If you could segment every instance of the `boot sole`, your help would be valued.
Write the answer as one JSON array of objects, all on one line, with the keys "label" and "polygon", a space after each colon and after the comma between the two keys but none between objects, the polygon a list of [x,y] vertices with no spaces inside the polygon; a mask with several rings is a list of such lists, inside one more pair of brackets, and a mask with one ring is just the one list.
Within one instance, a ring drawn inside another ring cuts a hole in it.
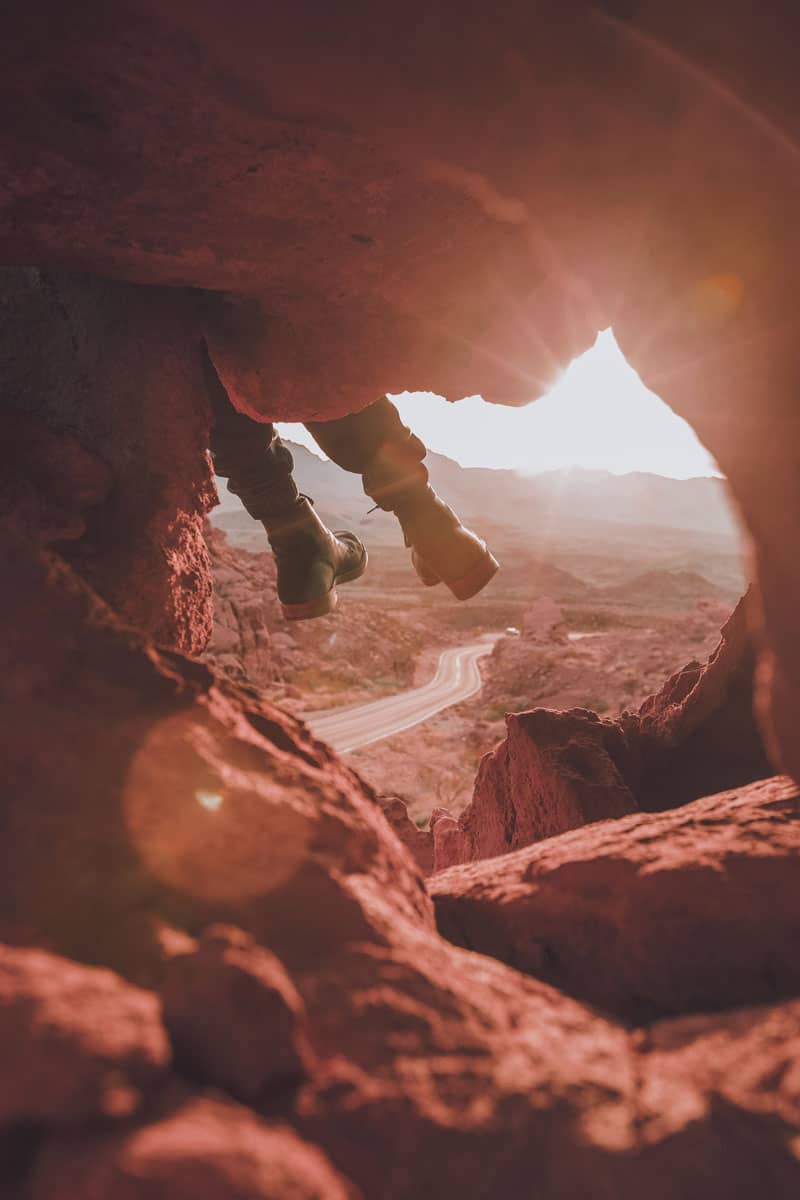
[{"label": "boot sole", "polygon": [[357,566],[348,572],[338,576],[332,588],[322,596],[310,601],[299,604],[285,604],[281,602],[281,608],[284,618],[289,621],[305,620],[312,619],[326,615],[334,611],[338,603],[337,585],[347,583],[355,580],[363,575],[368,564],[368,555],[365,547],[363,557]]},{"label": "boot sole", "polygon": [[459,600],[467,600],[480,592],[491,580],[499,569],[499,562],[488,551],[485,557],[472,571],[455,580],[443,579],[444,583],[455,597]]}]

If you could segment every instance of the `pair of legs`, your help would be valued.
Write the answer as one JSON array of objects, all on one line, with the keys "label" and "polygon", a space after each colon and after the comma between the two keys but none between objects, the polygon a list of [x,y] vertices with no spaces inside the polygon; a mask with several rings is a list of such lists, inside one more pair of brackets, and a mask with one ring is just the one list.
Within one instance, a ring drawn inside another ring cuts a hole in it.
[{"label": "pair of legs", "polygon": [[[310,499],[299,494],[292,476],[293,458],[271,424],[256,422],[234,409],[210,359],[206,358],[206,373],[213,420],[211,447],[216,473],[228,479],[228,489],[239,497],[249,514],[263,523],[278,564],[278,592],[284,615],[289,619],[305,619],[330,612],[337,603],[336,585],[359,577],[367,566],[367,552],[354,533],[328,531],[314,511]],[[306,427],[329,458],[342,469],[361,475],[365,493],[378,507],[396,514],[418,574],[427,587],[443,581],[460,600],[475,594],[493,577],[498,565],[482,541],[467,529],[431,489],[423,461],[427,448],[402,422],[396,409],[384,395],[363,411],[333,421],[308,423]]]}]

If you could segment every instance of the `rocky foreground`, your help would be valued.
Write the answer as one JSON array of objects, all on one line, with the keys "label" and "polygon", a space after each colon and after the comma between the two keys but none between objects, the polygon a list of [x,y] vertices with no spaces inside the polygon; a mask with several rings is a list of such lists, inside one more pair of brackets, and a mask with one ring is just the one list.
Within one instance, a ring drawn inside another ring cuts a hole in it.
[{"label": "rocky foreground", "polygon": [[364,781],[257,690],[222,679],[196,660],[212,633],[212,585],[201,524],[213,500],[202,344],[237,406],[270,420],[334,419],[402,387],[523,404],[610,324],[636,371],[697,431],[728,479],[751,544],[757,653],[755,703],[775,761],[800,781],[799,468],[796,310],[798,89],[796,19],[785,4],[774,18],[748,0],[476,5],[355,6],[121,3],[73,5],[4,5],[1,211],[3,467],[0,480],[0,718],[4,791],[0,848],[0,1195],[11,1200],[397,1200],[787,1198],[800,1192],[800,1001],[796,968],[798,799],[795,783],[760,779],[749,720],[752,670],[723,646],[706,673],[692,667],[623,727],[586,714],[520,714],[478,784],[470,818],[434,814],[433,851],[453,865],[423,881],[400,810],[384,815]]},{"label": "rocky foreground", "polygon": [[[800,1186],[800,973],[797,960],[800,799],[792,782],[769,779],[665,811],[639,812],[590,824],[424,877],[364,783],[294,719],[196,662],[154,650],[113,616],[66,566],[7,531],[3,541],[1,620],[19,632],[0,674],[7,745],[6,787],[27,801],[7,806],[0,881],[0,1043],[3,1051],[1,1193],[10,1200],[233,1200],[538,1197],[795,1197]],[[518,825],[538,796],[517,786],[513,796]],[[687,703],[673,688],[672,731],[689,721]],[[37,647],[35,680],[17,651]],[[435,829],[457,823],[439,813]]]}]

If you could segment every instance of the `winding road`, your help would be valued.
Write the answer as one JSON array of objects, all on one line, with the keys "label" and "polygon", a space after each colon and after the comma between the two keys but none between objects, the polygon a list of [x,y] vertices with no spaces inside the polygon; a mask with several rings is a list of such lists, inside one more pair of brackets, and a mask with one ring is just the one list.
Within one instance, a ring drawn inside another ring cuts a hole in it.
[{"label": "winding road", "polygon": [[310,713],[303,718],[315,736],[326,741],[340,752],[351,751],[405,731],[427,720],[439,712],[476,694],[483,686],[478,661],[491,652],[498,635],[485,633],[480,640],[467,646],[441,651],[435,677],[425,685],[382,699],[362,705]]}]

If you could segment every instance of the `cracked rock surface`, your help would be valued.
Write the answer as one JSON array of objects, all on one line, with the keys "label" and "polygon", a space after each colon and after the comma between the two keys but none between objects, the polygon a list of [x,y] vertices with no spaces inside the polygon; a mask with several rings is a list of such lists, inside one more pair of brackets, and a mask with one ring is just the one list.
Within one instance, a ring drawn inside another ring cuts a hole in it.
[{"label": "cracked rock surface", "polygon": [[[2,615],[19,631],[0,674],[6,782],[25,802],[7,805],[0,893],[4,956],[0,1034],[14,1041],[0,1139],[3,1193],[36,1200],[97,1198],[382,1196],[391,1200],[538,1195],[545,1198],[690,1194],[701,1177],[706,1196],[745,1197],[756,1179],[775,1197],[793,1197],[800,1182],[795,879],[800,838],[795,788],[784,781],[766,782],[660,814],[638,814],[587,826],[495,859],[452,868],[427,882],[356,774],[256,693],[221,681],[193,661],[155,651],[117,620],[63,562],[3,529]],[[32,1063],[48,1084],[27,1092]]]}]

